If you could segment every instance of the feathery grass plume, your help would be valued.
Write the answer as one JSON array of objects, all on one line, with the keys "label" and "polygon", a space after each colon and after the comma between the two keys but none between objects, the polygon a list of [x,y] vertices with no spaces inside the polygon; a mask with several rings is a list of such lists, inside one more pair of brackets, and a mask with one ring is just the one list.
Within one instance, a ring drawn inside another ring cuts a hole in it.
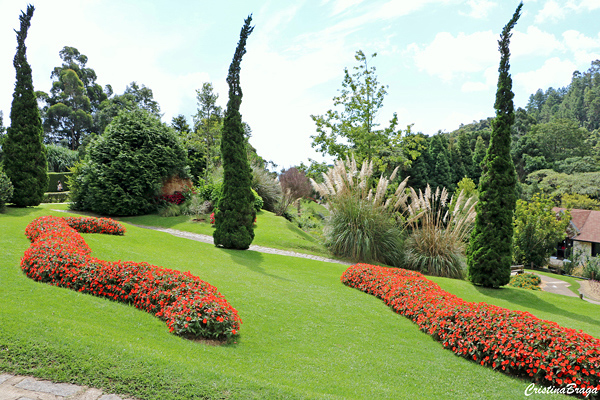
[{"label": "feathery grass plume", "polygon": [[[475,197],[467,198],[462,190],[454,201],[455,195],[448,199],[449,194],[445,188],[436,188],[434,193],[428,184],[424,194],[420,189],[418,194],[410,187],[410,203],[402,203],[406,216],[406,222],[412,231],[405,243],[405,261],[407,268],[431,275],[462,279],[465,275],[466,269],[464,254],[466,240],[470,233],[476,216],[475,209],[476,202]],[[447,207],[451,202],[454,206],[451,211]]]},{"label": "feathery grass plume", "polygon": [[373,163],[365,160],[359,170],[354,158],[339,161],[323,175],[324,181],[320,184],[311,179],[314,189],[326,199],[330,214],[326,222],[324,232],[326,244],[332,253],[338,256],[348,257],[356,261],[365,262],[379,262],[395,266],[402,266],[403,252],[403,227],[397,223],[395,216],[399,203],[406,202],[407,196],[405,192],[407,180],[403,181],[393,195],[387,195],[388,184],[397,176],[397,167],[390,178],[381,176],[373,192]]}]

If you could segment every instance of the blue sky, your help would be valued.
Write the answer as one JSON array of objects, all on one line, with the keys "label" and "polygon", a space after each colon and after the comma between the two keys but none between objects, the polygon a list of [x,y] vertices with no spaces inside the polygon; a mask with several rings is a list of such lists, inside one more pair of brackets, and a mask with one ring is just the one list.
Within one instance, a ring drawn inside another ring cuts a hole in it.
[{"label": "blue sky", "polygon": [[[255,29],[248,41],[247,53],[242,62],[241,83],[244,94],[241,113],[253,130],[251,142],[263,157],[287,168],[310,158],[323,160],[309,145],[316,130],[310,114],[323,114],[333,106],[332,99],[341,87],[344,67],[355,66],[354,53],[360,49],[366,54],[378,53],[370,63],[376,67],[379,82],[390,87],[378,120],[384,125],[397,111],[401,127],[414,123],[413,131],[429,134],[457,129],[460,124],[492,116],[499,58],[496,41],[502,28],[511,17],[519,1],[495,0],[312,0],[279,1],[233,0],[228,1],[132,0],[46,0],[33,2],[36,9],[26,44],[36,90],[50,91],[50,72],[61,63],[58,53],[66,45],[75,47],[89,58],[88,67],[95,69],[100,85],[111,84],[116,93],[122,93],[128,83],[135,81],[152,89],[168,123],[174,115],[185,114],[189,122],[196,111],[195,91],[205,82],[212,82],[224,107],[227,99],[226,75],[245,17],[252,12]],[[539,88],[568,86],[573,70],[586,71],[593,60],[600,59],[600,0],[526,0],[511,42],[511,64],[516,106],[525,107],[529,96]],[[13,29],[18,29],[18,14],[27,7],[28,0],[0,0],[0,109],[8,126],[15,73],[12,65],[16,44]]]}]

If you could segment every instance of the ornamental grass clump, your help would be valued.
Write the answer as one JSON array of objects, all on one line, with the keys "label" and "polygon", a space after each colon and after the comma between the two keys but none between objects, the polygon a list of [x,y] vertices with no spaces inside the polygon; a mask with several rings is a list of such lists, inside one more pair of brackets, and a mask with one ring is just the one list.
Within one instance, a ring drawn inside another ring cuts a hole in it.
[{"label": "ornamental grass clump", "polygon": [[392,195],[387,194],[389,182],[395,179],[398,168],[392,173],[389,179],[381,175],[374,191],[373,162],[364,161],[359,171],[356,162],[354,158],[345,160],[338,160],[333,168],[323,174],[324,182],[320,184],[311,179],[312,186],[326,199],[330,214],[325,223],[324,233],[327,247],[336,256],[346,257],[359,261],[376,261],[395,266],[403,265],[403,227],[396,222],[395,213],[401,203],[406,201],[405,189],[407,180],[403,181]]},{"label": "ornamental grass clump", "polygon": [[[438,188],[433,192],[428,184],[424,193],[420,189],[418,194],[414,189],[410,187],[410,202],[404,202],[400,203],[405,212],[407,224],[410,228],[411,232],[405,243],[405,262],[406,268],[418,271],[430,275],[461,279],[465,278],[466,264],[464,255],[466,239],[472,228],[476,216],[475,209],[476,202],[475,197],[466,198],[463,190],[457,196],[453,195],[449,200],[449,194],[445,188]],[[453,205],[452,210],[448,208],[449,203]]]}]

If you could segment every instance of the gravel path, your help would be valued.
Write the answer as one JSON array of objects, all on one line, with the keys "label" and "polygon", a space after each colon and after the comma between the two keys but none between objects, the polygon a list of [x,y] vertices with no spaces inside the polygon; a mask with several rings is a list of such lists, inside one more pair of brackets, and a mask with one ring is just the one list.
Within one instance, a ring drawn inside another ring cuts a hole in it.
[{"label": "gravel path", "polygon": [[[314,260],[326,262],[335,263],[346,265],[351,265],[354,263],[319,256],[294,252],[285,250],[266,247],[255,245],[251,245],[248,250],[264,253],[281,255]],[[142,228],[160,231],[179,237],[201,242],[210,244],[214,244],[213,237],[208,235],[194,233],[167,228],[134,224],[129,224]]]}]

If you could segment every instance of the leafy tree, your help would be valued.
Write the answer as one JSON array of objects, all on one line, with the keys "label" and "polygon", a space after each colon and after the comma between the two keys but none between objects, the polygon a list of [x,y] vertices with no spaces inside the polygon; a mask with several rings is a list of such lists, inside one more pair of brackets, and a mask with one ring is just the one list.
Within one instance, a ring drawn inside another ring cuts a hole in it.
[{"label": "leafy tree", "polygon": [[475,147],[472,157],[473,171],[471,177],[478,186],[482,171],[482,167],[481,165],[485,157],[486,151],[486,147],[483,138],[480,136],[478,136]]},{"label": "leafy tree", "polygon": [[212,83],[204,83],[201,89],[196,90],[196,97],[198,106],[197,113],[194,117],[194,138],[200,145],[201,150],[204,154],[206,167],[204,173],[206,179],[213,169],[220,161],[220,154],[219,150],[221,141],[221,133],[223,125],[222,107],[216,105],[219,95],[213,92],[213,88]]},{"label": "leafy tree", "polygon": [[514,166],[510,155],[511,127],[515,119],[513,102],[512,81],[509,71],[509,47],[511,31],[519,18],[523,3],[520,3],[508,24],[504,27],[498,43],[501,57],[495,106],[496,116],[492,124],[492,134],[489,147],[483,163],[483,173],[479,183],[479,201],[477,205],[477,215],[467,254],[470,281],[478,285],[496,288],[507,284],[510,279],[510,267],[512,260],[513,215],[517,198],[516,187],[517,180]]},{"label": "leafy tree", "polygon": [[571,175],[554,171],[549,169],[534,171],[526,177],[526,182],[537,187],[539,191],[551,197],[558,202],[561,197],[567,193],[584,195],[596,200],[600,200],[600,185],[597,184],[600,182],[600,172],[575,173]]},{"label": "leafy tree", "polygon": [[[354,67],[355,73],[351,74],[346,67],[340,95],[333,98],[334,107],[342,107],[342,111],[330,110],[324,115],[310,115],[317,127],[317,134],[312,136],[313,141],[311,146],[316,148],[322,154],[332,156],[337,159],[342,159],[353,154],[359,164],[365,159],[372,160],[377,159],[379,164],[383,164],[383,160],[379,159],[378,154],[385,149],[389,150],[401,143],[401,131],[395,130],[398,122],[396,112],[390,121],[389,126],[383,129],[376,129],[379,125],[376,121],[376,117],[383,105],[384,98],[387,93],[386,86],[380,85],[377,79],[375,67],[369,67],[367,58],[361,50],[356,52],[355,58],[359,65]],[[372,57],[376,56],[375,52]]]},{"label": "leafy tree", "polygon": [[526,265],[543,266],[547,264],[548,258],[556,248],[556,245],[566,237],[566,230],[571,220],[570,213],[567,211],[558,216],[553,210],[554,204],[551,199],[546,196],[535,194],[530,202],[517,200],[514,218],[514,228],[513,247],[514,259],[516,263]]},{"label": "leafy tree", "polygon": [[25,41],[34,11],[33,5],[28,5],[26,13],[22,12],[20,16],[20,30],[16,31],[17,37],[17,50],[13,64],[16,70],[16,81],[10,115],[11,121],[3,146],[4,156],[4,168],[7,175],[14,187],[12,202],[19,207],[40,205],[48,185],[46,152],[43,142],[43,131],[37,102],[33,88],[31,67],[27,61]]},{"label": "leafy tree", "polygon": [[85,161],[74,168],[74,173],[69,182],[74,209],[87,210],[106,215],[140,215],[156,210],[157,205],[155,200],[165,180],[173,176],[187,178],[185,151],[173,130],[161,122],[159,118],[145,110],[136,109],[132,111],[122,110],[107,127],[104,134],[95,138],[88,147]]},{"label": "leafy tree", "polygon": [[44,125],[51,143],[56,143],[64,140],[72,150],[76,150],[79,146],[84,135],[91,133],[93,125],[93,118],[91,112],[91,104],[90,100],[86,95],[85,89],[83,83],[79,78],[74,70],[68,69],[63,69],[59,77],[58,81],[54,82],[52,92],[53,96],[47,100],[51,104],[47,110]]},{"label": "leafy tree", "polygon": [[140,86],[134,81],[129,84],[122,95],[115,95],[103,101],[100,105],[99,109],[94,115],[94,121],[95,129],[99,134],[103,133],[107,125],[123,110],[127,110],[131,111],[137,108],[146,110],[160,119],[161,116],[160,111],[160,107],[153,97],[153,91],[144,85]]},{"label": "leafy tree", "polygon": [[47,105],[42,109],[44,116],[44,129],[47,135],[46,140],[49,144],[62,142],[68,145],[72,150],[76,150],[85,136],[96,131],[92,114],[98,110],[102,101],[106,100],[112,89],[107,85],[107,92],[103,91],[102,87],[96,83],[97,76],[94,70],[86,67],[88,58],[73,47],[66,46],[58,53],[63,61],[61,66],[55,67],[51,75],[54,80],[49,96],[41,91],[37,93],[38,99]]},{"label": "leafy tree", "polygon": [[253,206],[254,198],[251,188],[251,172],[247,157],[242,120],[239,110],[242,99],[242,91],[240,85],[240,64],[243,56],[246,52],[245,48],[247,39],[254,28],[250,26],[252,17],[248,16],[240,33],[240,38],[228,73],[229,97],[223,127],[221,146],[224,173],[223,180],[223,197],[219,204],[219,208],[215,214],[215,230],[213,234],[214,242],[216,246],[233,249],[248,249],[254,237],[253,223],[255,218],[256,212]]},{"label": "leafy tree", "polygon": [[14,188],[10,180],[3,170],[0,167],[0,212],[4,211],[6,203],[10,201],[13,195]]},{"label": "leafy tree", "polygon": [[575,193],[571,194],[566,192],[561,199],[561,208],[572,209],[599,210],[600,210],[600,201],[592,199],[588,196]]},{"label": "leafy tree", "polygon": [[75,72],[83,84],[85,91],[85,96],[89,98],[92,112],[97,111],[102,101],[106,100],[112,93],[112,88],[108,84],[104,90],[100,85],[96,83],[97,76],[94,70],[86,67],[88,58],[73,47],[65,46],[59,53],[61,59],[63,60],[63,64],[59,67],[55,67],[50,77],[59,79],[64,70],[71,70]]},{"label": "leafy tree", "polygon": [[304,173],[307,178],[312,179],[318,183],[323,183],[323,174],[329,170],[330,166],[325,162],[318,162],[309,158],[310,165],[305,165],[302,161],[297,167],[298,170]]}]

